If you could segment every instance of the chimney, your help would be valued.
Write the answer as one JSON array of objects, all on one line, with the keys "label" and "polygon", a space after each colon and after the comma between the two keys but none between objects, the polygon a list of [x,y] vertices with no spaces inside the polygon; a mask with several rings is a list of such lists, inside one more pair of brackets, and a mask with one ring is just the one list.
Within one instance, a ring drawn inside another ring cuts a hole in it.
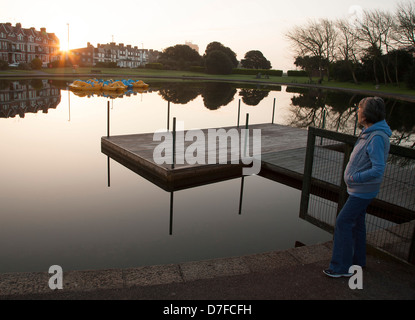
[{"label": "chimney", "polygon": [[16,28],[20,29],[21,27],[21,23],[16,23]]},{"label": "chimney", "polygon": [[42,33],[46,33],[46,27],[45,29],[44,27],[40,29]]}]

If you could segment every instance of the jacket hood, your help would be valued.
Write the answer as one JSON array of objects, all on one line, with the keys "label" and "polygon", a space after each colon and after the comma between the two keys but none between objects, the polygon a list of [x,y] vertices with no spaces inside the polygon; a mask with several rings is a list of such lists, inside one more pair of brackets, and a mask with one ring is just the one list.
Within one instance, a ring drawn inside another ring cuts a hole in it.
[{"label": "jacket hood", "polygon": [[383,131],[389,138],[392,134],[392,132],[389,126],[384,119],[374,124],[368,128],[367,129],[363,129],[362,134],[367,134],[374,131]]}]

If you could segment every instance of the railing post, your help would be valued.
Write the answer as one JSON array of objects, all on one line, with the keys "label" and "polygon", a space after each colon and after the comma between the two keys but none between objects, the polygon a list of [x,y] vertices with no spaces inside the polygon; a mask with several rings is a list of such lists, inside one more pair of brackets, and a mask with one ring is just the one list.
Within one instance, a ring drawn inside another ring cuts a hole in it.
[{"label": "railing post", "polygon": [[408,258],[408,262],[414,265],[415,265],[415,227],[412,235],[411,244],[409,250]]},{"label": "railing post", "polygon": [[304,219],[308,211],[309,199],[311,188],[312,172],[314,155],[315,141],[316,136],[315,135],[313,127],[308,127],[308,134],[306,152],[302,189],[300,207],[300,218]]},{"label": "railing post", "polygon": [[344,180],[343,176],[348,162],[349,162],[350,156],[353,148],[354,147],[345,142],[344,147],[344,153],[342,169],[340,175],[341,173],[340,182],[340,186],[338,199],[337,210],[337,215],[339,214],[346,201],[348,196],[347,191],[347,187]]}]

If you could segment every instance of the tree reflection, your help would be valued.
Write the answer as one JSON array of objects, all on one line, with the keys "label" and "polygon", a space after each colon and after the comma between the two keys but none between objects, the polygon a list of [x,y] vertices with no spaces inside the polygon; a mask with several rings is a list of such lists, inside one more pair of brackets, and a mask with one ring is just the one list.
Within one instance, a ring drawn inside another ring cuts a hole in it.
[{"label": "tree reflection", "polygon": [[[356,112],[358,104],[366,95],[332,91],[320,89],[314,89],[287,87],[286,91],[294,93],[291,99],[291,117],[288,124],[295,127],[306,128],[310,126],[318,127],[333,131],[356,135],[360,132],[357,122],[357,116]],[[402,145],[413,148],[415,147],[415,139],[414,135],[415,127],[415,113],[411,112],[411,108],[413,108],[413,103],[388,98],[384,98],[386,106],[386,119],[392,131],[391,143],[398,145]]]},{"label": "tree reflection", "polygon": [[242,100],[246,105],[255,106],[259,104],[263,99],[269,95],[270,90],[252,89],[248,89],[244,88],[240,90],[239,95],[242,96]]},{"label": "tree reflection", "polygon": [[234,98],[235,93],[236,95],[236,89],[231,84],[225,83],[206,83],[205,87],[202,94],[205,107],[211,110],[215,110],[220,108],[221,106],[225,106],[230,103]]},{"label": "tree reflection", "polygon": [[165,100],[177,104],[185,104],[197,98],[202,91],[203,85],[198,83],[169,83],[161,87],[159,91],[159,95]]}]

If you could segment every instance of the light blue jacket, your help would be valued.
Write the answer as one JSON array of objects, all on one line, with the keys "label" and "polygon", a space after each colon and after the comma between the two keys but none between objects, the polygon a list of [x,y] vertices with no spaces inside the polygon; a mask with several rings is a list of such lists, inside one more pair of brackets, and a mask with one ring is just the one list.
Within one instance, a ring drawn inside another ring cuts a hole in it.
[{"label": "light blue jacket", "polygon": [[357,141],[351,154],[350,159],[344,173],[344,179],[347,186],[347,190],[349,194],[358,197],[367,199],[374,198],[379,191],[383,176],[389,152],[390,146],[389,138],[392,133],[386,121],[382,120],[367,128],[363,129]]}]

